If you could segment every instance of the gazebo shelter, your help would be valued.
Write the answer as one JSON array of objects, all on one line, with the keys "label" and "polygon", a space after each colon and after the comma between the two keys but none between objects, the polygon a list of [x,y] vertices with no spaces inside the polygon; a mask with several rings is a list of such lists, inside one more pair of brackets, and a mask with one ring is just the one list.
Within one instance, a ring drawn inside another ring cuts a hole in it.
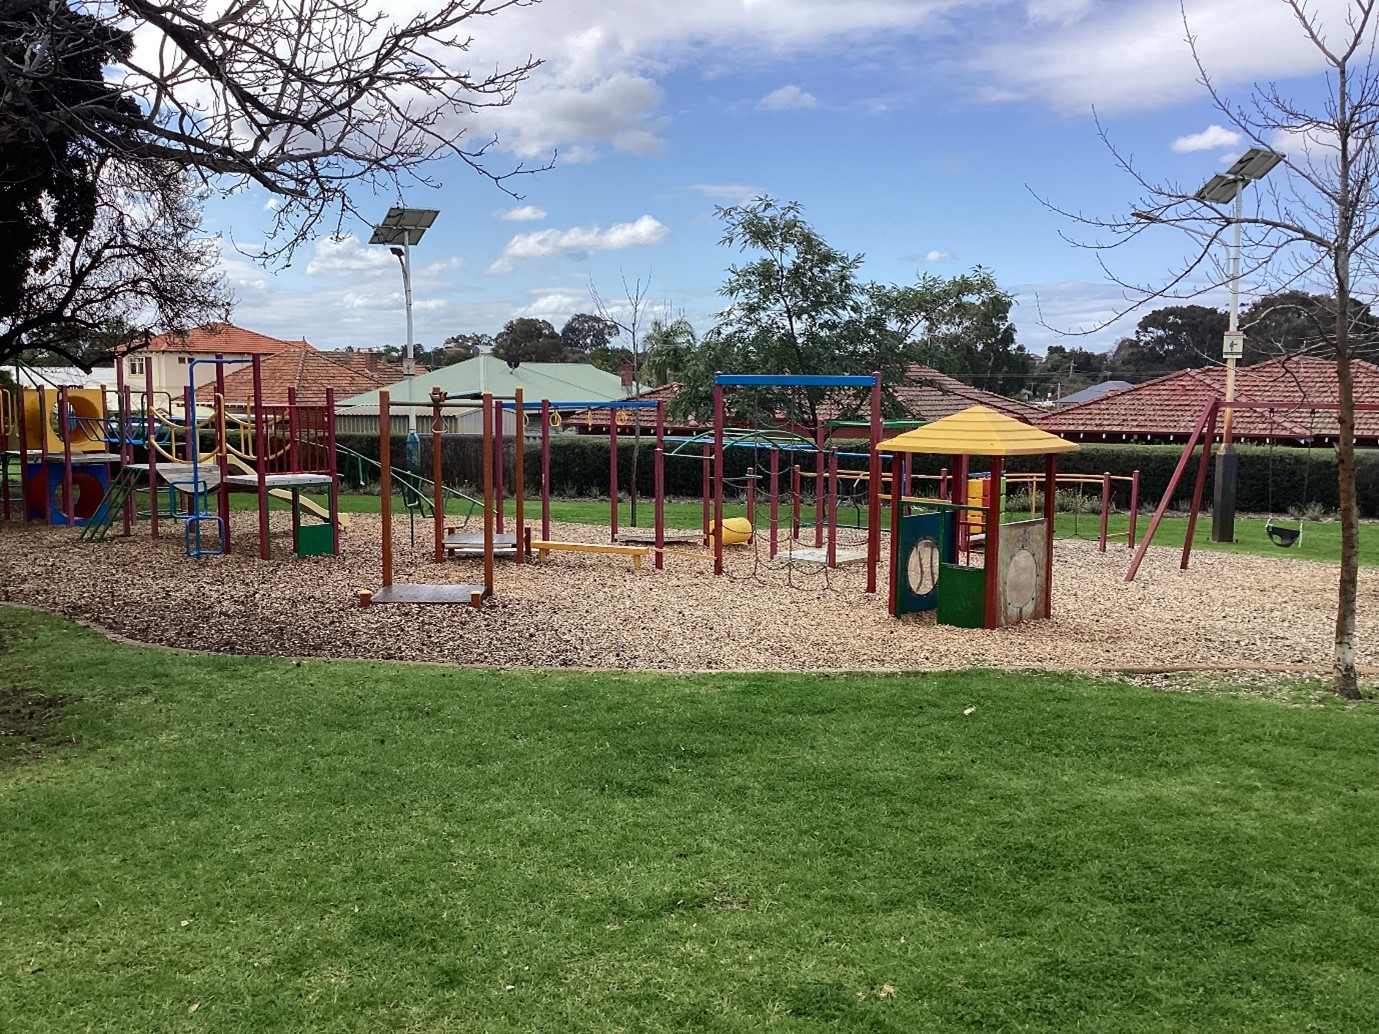
[{"label": "gazebo shelter", "polygon": [[[891,570],[890,611],[894,616],[935,609],[938,623],[970,628],[996,628],[1050,616],[1056,469],[1056,454],[1077,451],[1079,445],[979,405],[878,443],[878,452],[949,455],[955,458],[950,469],[957,471],[947,498],[911,497],[902,493],[909,479],[894,475],[891,480]],[[1003,520],[1005,460],[1010,456],[1045,455],[1043,516],[1025,520]],[[973,457],[988,457],[989,472],[973,476],[968,474]]]}]

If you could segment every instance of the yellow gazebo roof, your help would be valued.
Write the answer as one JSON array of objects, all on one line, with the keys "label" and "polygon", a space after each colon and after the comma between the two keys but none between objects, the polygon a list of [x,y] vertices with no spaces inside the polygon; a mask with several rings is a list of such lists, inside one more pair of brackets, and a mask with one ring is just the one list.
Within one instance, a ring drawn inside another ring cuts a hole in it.
[{"label": "yellow gazebo roof", "polygon": [[1000,413],[990,407],[977,405],[881,442],[878,446],[879,451],[936,454],[1003,457],[1079,451],[1079,445]]}]

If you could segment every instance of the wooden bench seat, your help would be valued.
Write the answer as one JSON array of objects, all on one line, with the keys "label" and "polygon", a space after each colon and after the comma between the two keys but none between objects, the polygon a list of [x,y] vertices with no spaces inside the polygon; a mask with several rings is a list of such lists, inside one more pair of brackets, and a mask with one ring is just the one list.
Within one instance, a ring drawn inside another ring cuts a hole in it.
[{"label": "wooden bench seat", "polygon": [[536,553],[538,559],[545,560],[550,552],[561,551],[623,555],[632,557],[635,568],[640,568],[642,559],[651,551],[649,547],[603,543],[586,543],[537,540],[530,541],[530,550]]}]

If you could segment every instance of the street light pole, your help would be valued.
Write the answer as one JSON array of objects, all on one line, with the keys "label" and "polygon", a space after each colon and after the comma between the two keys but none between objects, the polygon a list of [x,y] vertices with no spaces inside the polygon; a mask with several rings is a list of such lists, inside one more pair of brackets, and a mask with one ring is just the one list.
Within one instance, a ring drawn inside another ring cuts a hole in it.
[{"label": "street light pole", "polygon": [[1262,179],[1283,159],[1283,155],[1263,148],[1251,148],[1224,173],[1213,176],[1195,194],[1196,199],[1214,204],[1233,202],[1233,240],[1228,267],[1231,287],[1228,329],[1223,340],[1223,357],[1226,369],[1221,446],[1216,458],[1212,514],[1211,540],[1220,543],[1233,543],[1239,460],[1233,441],[1233,425],[1237,361],[1243,358],[1244,337],[1239,328],[1239,299],[1243,213],[1243,191],[1246,184]]},{"label": "street light pole", "polygon": [[413,309],[411,279],[410,246],[410,231],[404,229],[402,237],[402,247],[394,247],[390,250],[399,260],[402,270],[406,319],[406,337],[403,368],[409,441],[416,432],[416,411],[413,404],[413,381],[415,374]]},{"label": "street light pole", "polygon": [[439,214],[439,210],[391,207],[381,223],[375,226],[369,243],[389,245],[391,251],[399,260],[402,268],[406,322],[406,337],[403,368],[406,398],[408,461],[411,467],[419,450],[419,441],[416,430],[417,422],[413,393],[415,371],[414,348],[414,334],[410,248],[420,242],[426,230],[430,228]]}]

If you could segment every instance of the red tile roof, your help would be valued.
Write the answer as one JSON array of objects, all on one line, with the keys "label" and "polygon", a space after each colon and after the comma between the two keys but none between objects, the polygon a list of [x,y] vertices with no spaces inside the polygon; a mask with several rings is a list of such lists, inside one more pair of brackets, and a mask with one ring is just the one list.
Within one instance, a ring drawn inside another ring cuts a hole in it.
[{"label": "red tile roof", "polygon": [[[1040,417],[1034,422],[1042,429],[1076,440],[1124,437],[1186,440],[1211,398],[1225,396],[1225,368],[1213,367],[1182,371]],[[1234,437],[1259,440],[1274,438],[1322,442],[1337,437],[1337,412],[1307,409],[1308,404],[1335,404],[1338,400],[1337,380],[1333,361],[1304,357],[1287,357],[1237,369],[1236,396],[1238,401],[1279,403],[1275,410],[1237,410],[1233,422]],[[1353,362],[1356,403],[1379,404],[1379,367],[1359,360]],[[1356,437],[1365,443],[1379,442],[1379,412],[1356,414]]]},{"label": "red tile roof", "polygon": [[274,338],[226,323],[215,323],[192,329],[184,335],[160,335],[152,339],[147,347],[147,351],[210,355],[220,354],[229,355],[271,355],[290,350],[313,349],[306,340],[288,341]]},{"label": "red tile roof", "polygon": [[[387,360],[382,354],[371,349],[332,351],[327,353],[331,359],[356,371],[370,376],[380,384],[385,386],[400,382],[404,376],[402,363]],[[416,375],[423,375],[430,371],[424,366],[416,364]]]},{"label": "red tile roof", "polygon": [[[968,385],[921,364],[912,364],[906,369],[906,381],[892,390],[904,410],[904,419],[928,422],[952,415],[975,405],[985,405],[1003,414],[1028,423],[1043,415],[1044,411],[1028,404]],[[605,408],[596,408],[570,416],[570,426],[605,433],[610,411]],[[641,400],[664,401],[669,407],[679,390],[679,383],[673,382],[665,386],[642,391]],[[667,430],[671,433],[698,433],[710,425],[691,419],[673,421],[667,418]],[[640,422],[644,428],[654,428],[654,410],[626,411],[627,421],[619,426],[628,429]],[[838,407],[825,403],[818,411],[824,420],[836,419],[840,413]],[[846,438],[846,428],[836,433]],[[858,429],[854,433],[865,436],[865,430]]]},{"label": "red tile roof", "polygon": [[[286,405],[290,388],[296,390],[298,403],[323,405],[327,388],[334,388],[337,400],[342,400],[381,387],[379,381],[339,363],[320,351],[296,349],[260,359],[260,372],[263,400],[267,405]],[[225,398],[229,404],[244,403],[253,396],[253,369],[246,364],[225,375]],[[206,402],[213,401],[216,386],[212,383],[198,389],[198,400]]]}]

